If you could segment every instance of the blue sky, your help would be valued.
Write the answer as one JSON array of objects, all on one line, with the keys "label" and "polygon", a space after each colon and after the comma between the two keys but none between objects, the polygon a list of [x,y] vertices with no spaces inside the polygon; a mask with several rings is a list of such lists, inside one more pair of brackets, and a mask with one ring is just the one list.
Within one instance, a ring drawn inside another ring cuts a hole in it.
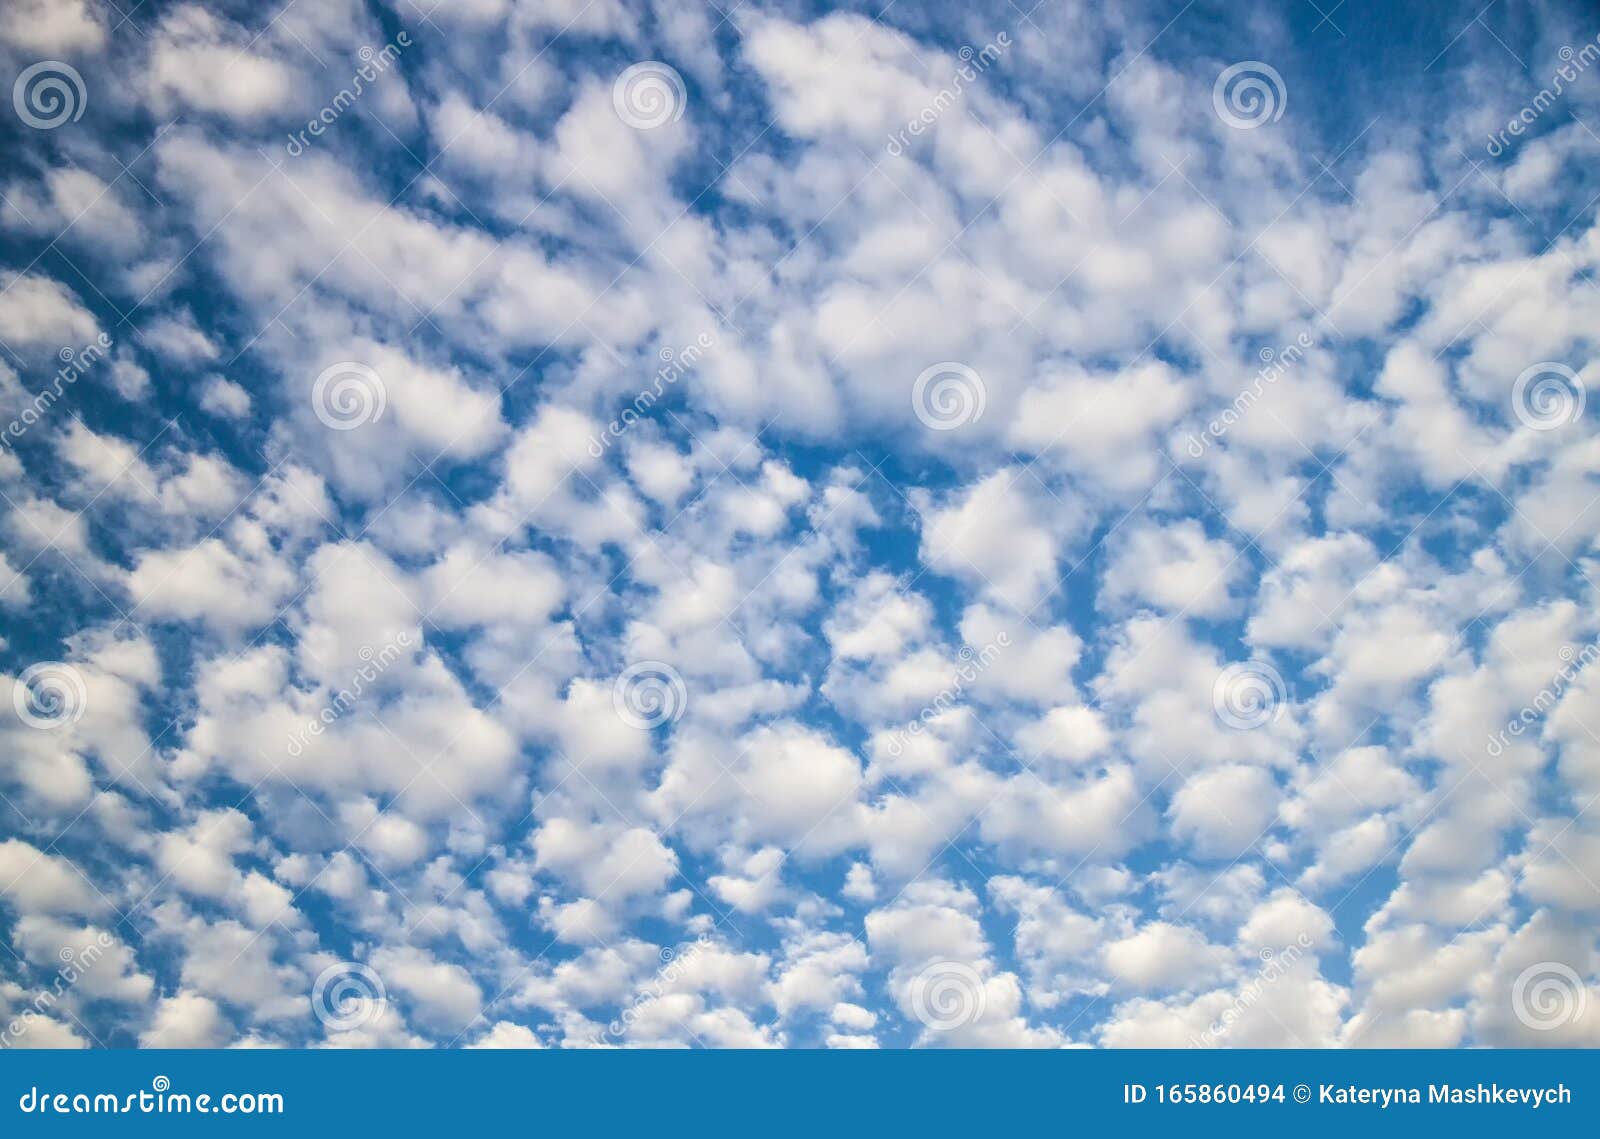
[{"label": "blue sky", "polygon": [[0,57],[13,97],[0,132],[0,733],[0,1046],[1560,1047],[1599,1044],[1600,765],[1594,420],[1600,25],[1582,4],[978,5],[659,4],[601,0],[214,5],[23,0],[0,14]]}]

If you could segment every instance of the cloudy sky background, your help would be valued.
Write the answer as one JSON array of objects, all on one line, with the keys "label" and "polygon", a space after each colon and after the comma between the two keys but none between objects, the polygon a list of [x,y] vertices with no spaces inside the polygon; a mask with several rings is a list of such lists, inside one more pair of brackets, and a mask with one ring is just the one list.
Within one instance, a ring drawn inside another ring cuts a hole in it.
[{"label": "cloudy sky background", "polygon": [[7,1046],[1415,1046],[1600,1044],[1600,714],[1596,388],[1600,15],[1590,5],[1312,3],[690,4],[620,0],[239,4],[13,0],[0,13],[0,403],[0,1044]]}]

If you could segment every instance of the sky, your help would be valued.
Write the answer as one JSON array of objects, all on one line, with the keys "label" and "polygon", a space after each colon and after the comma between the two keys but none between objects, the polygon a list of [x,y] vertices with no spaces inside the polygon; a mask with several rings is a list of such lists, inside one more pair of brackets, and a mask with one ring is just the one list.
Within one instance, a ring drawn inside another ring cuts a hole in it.
[{"label": "sky", "polygon": [[1600,454],[1592,396],[1600,380],[1600,11],[1580,3],[970,3],[605,0],[290,0],[286,5],[10,0],[0,18],[0,490],[0,1047],[1560,1047],[1600,1045],[1600,597]]}]

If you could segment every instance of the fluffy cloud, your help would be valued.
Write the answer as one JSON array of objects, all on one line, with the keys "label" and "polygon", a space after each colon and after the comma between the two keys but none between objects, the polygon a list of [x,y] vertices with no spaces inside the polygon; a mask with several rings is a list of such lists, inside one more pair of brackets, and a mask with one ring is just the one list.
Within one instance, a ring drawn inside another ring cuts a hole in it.
[{"label": "fluffy cloud", "polygon": [[[1279,60],[1293,87],[1283,116],[1246,131],[1219,116],[1197,15],[1055,6],[985,29],[963,10],[867,15],[742,6],[721,21],[659,4],[450,5],[422,23],[355,5],[292,6],[270,19],[189,2],[121,22],[79,0],[23,0],[0,13],[0,50],[14,71],[53,58],[88,80],[84,115],[19,134],[0,200],[0,590],[0,931],[0,1020],[61,989],[19,1042],[33,1046],[1413,1046],[1595,1044],[1600,832],[1586,815],[1600,787],[1596,565],[1594,141],[1559,114],[1487,157],[1476,150],[1525,96],[1504,48],[1533,60],[1580,33],[1555,10],[1518,22],[1498,12],[1416,62],[1430,89],[1390,94],[1403,66],[1333,75],[1334,27],[1267,12],[1230,13],[1204,38]],[[1577,84],[1561,96],[1580,120],[1597,98]]]}]

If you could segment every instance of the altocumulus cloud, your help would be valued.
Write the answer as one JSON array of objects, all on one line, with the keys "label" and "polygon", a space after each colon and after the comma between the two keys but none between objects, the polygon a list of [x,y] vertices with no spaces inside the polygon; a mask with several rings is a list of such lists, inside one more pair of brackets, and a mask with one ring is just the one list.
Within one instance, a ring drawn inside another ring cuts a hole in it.
[{"label": "altocumulus cloud", "polygon": [[1428,10],[1401,34],[1373,7],[1040,4],[872,6],[322,2],[267,15],[248,5],[29,0],[0,14],[0,142],[0,459],[0,1044],[8,1046],[1424,1046],[1600,1044],[1595,918],[1600,909],[1600,680],[1593,675],[1600,460],[1594,425],[1600,27],[1583,4]]}]

